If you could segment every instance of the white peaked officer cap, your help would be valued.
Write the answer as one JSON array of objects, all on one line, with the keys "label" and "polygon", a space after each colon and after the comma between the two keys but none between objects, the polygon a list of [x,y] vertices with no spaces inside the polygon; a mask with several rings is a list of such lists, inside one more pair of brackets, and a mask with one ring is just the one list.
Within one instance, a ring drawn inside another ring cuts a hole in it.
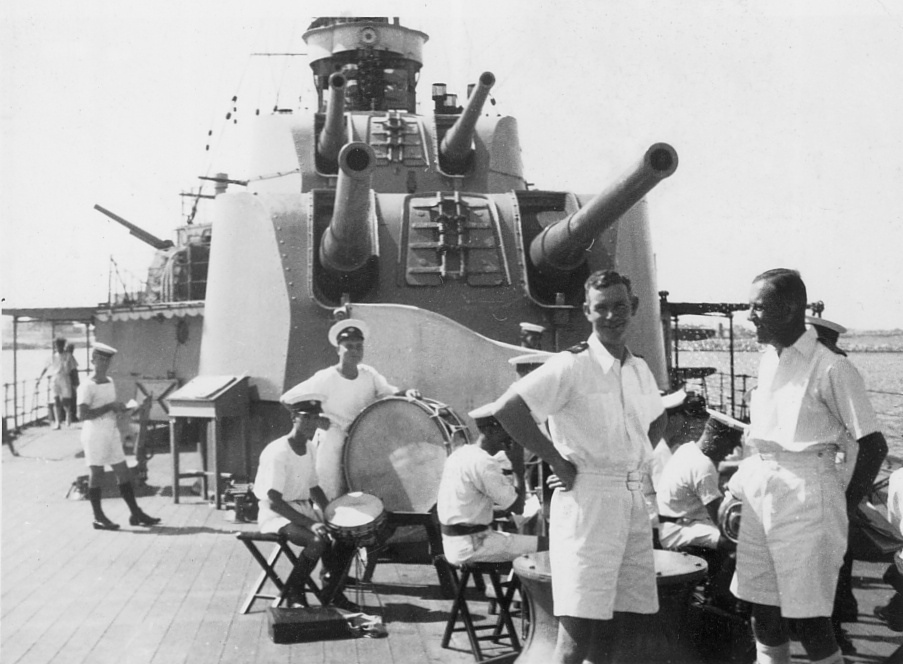
[{"label": "white peaked officer cap", "polygon": [[680,388],[680,389],[670,393],[661,395],[664,410],[671,410],[682,406],[686,401],[688,396],[684,388]]},{"label": "white peaked officer cap", "polygon": [[533,352],[511,358],[507,361],[513,366],[532,365],[539,365],[543,364],[554,355],[554,353],[539,351]]},{"label": "white peaked officer cap", "polygon": [[308,380],[290,389],[281,396],[280,401],[284,406],[294,413],[313,413],[317,414],[322,413],[322,404],[327,397],[322,393],[311,389]]},{"label": "white peaked officer cap", "polygon": [[806,323],[815,327],[821,327],[837,333],[837,335],[847,332],[847,328],[833,321],[815,316],[807,315],[806,318]]},{"label": "white peaked officer cap", "polygon": [[711,428],[715,434],[734,434],[739,441],[740,436],[747,431],[749,425],[723,413],[712,409],[705,409],[709,417],[706,426]]},{"label": "white peaked officer cap", "polygon": [[328,333],[329,342],[334,346],[338,346],[340,342],[345,339],[352,338],[366,339],[370,333],[369,327],[364,321],[350,318],[335,323],[330,329]]},{"label": "white peaked officer cap", "polygon": [[496,419],[495,414],[496,406],[495,402],[491,402],[468,412],[468,416],[473,419],[478,428],[497,426],[501,426],[500,422]]},{"label": "white peaked officer cap", "polygon": [[92,350],[95,352],[112,357],[114,355],[118,352],[118,350],[104,343],[96,342],[93,346]]},{"label": "white peaked officer cap", "polygon": [[522,331],[528,332],[541,333],[545,331],[545,327],[537,324],[526,322],[521,322],[519,325]]}]

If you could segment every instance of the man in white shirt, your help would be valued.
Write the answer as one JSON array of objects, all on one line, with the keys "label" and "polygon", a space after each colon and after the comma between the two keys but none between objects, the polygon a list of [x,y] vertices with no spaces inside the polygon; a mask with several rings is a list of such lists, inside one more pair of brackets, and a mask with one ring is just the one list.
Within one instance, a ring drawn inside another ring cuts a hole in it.
[{"label": "man in white shirt", "polygon": [[[438,492],[437,506],[445,558],[452,564],[471,562],[505,562],[538,550],[538,537],[493,530],[492,525],[496,507],[503,511],[518,514],[523,512],[524,500],[522,448],[513,448],[508,434],[491,412],[491,404],[470,412],[481,434],[473,444],[460,446],[446,460]],[[506,474],[504,468],[508,461],[507,452],[513,452],[511,461],[512,473]]]},{"label": "man in white shirt", "polygon": [[[812,662],[831,664],[844,662],[830,621],[838,574],[847,545],[848,513],[868,494],[888,449],[859,374],[846,357],[819,341],[815,331],[805,329],[806,287],[797,271],[777,268],[758,275],[751,285],[749,319],[756,328],[758,342],[771,346],[764,352],[750,406],[751,418],[748,443],[757,452],[744,460],[727,487],[743,503],[733,593],[751,604],[759,663],[790,663],[788,619]],[[835,460],[838,449],[849,438],[859,441],[859,448],[845,496]]]},{"label": "man in white shirt", "polygon": [[[560,619],[554,661],[563,663],[582,662],[588,655],[601,656],[613,640],[613,611],[649,614],[659,611],[654,563],[651,522],[646,495],[653,493],[650,472],[653,442],[659,440],[667,422],[656,380],[645,362],[626,349],[627,331],[639,305],[628,278],[610,269],[591,274],[585,285],[584,313],[593,330],[587,341],[548,360],[544,365],[513,384],[495,405],[495,415],[515,441],[547,461],[563,486],[552,495],[549,538],[554,614]],[[548,421],[551,441],[535,424]]]},{"label": "man in white shirt", "polygon": [[298,562],[287,579],[284,598],[290,604],[305,604],[304,583],[322,558],[324,568],[331,572],[331,583],[323,589],[323,598],[341,608],[356,609],[342,594],[339,584],[343,572],[353,554],[353,549],[346,545],[332,542],[322,516],[327,504],[326,496],[318,485],[315,460],[310,453],[313,447],[310,443],[317,430],[329,428],[329,420],[322,415],[323,395],[312,391],[308,385],[302,383],[284,394],[280,401],[292,414],[292,429],[288,434],[269,443],[261,453],[253,490],[259,501],[258,524],[261,533],[277,533],[285,535],[289,541],[303,548],[298,557]]}]

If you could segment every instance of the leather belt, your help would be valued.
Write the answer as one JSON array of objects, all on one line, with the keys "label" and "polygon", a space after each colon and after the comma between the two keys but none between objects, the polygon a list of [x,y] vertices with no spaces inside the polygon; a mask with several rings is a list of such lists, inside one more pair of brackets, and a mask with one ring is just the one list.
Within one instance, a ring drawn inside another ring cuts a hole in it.
[{"label": "leather belt", "polygon": [[680,517],[676,517],[664,515],[659,515],[658,518],[660,522],[674,523],[678,523],[684,518]]},{"label": "leather belt", "polygon": [[470,535],[490,529],[488,525],[454,524],[449,525],[445,524],[440,524],[441,533],[448,536],[455,536]]}]

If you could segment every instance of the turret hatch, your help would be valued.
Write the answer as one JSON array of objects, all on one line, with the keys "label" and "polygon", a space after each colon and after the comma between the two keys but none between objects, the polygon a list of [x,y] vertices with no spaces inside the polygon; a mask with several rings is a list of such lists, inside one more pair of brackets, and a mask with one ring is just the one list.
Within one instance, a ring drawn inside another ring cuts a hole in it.
[{"label": "turret hatch", "polygon": [[441,286],[448,280],[464,280],[470,286],[500,286],[510,284],[510,275],[505,262],[497,210],[490,197],[474,194],[439,192],[429,195],[411,196],[407,203],[403,243],[404,251],[405,283],[410,286]]}]

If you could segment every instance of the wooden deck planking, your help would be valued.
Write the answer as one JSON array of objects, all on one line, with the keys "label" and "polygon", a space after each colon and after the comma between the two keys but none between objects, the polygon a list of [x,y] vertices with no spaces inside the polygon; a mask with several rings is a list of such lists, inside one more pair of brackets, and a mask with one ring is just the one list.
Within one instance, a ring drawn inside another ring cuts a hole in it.
[{"label": "wooden deck planking", "polygon": [[[160,528],[131,528],[127,521],[128,512],[110,475],[103,506],[108,515],[124,527],[118,532],[93,531],[89,502],[65,500],[65,494],[75,477],[86,472],[83,460],[74,457],[79,448],[76,430],[51,431],[47,428],[34,430],[18,441],[22,457],[14,458],[3,448],[3,524],[0,653],[3,662],[129,663],[166,662],[239,663],[258,662],[319,664],[376,662],[382,664],[418,662],[469,663],[473,661],[465,634],[455,633],[450,650],[439,645],[451,602],[440,597],[435,571],[430,565],[379,563],[374,576],[374,592],[364,592],[360,599],[366,613],[383,616],[389,635],[386,639],[349,639],[290,645],[274,645],[267,634],[266,601],[259,601],[247,616],[237,612],[261,570],[232,532],[256,529],[252,524],[232,524],[198,498],[188,496],[177,506],[162,492],[138,500],[147,513],[164,518]],[[848,662],[872,664],[882,661],[899,646],[902,639],[871,615],[875,605],[886,603],[892,592],[881,579],[885,565],[856,562],[853,581],[860,608],[860,621],[845,625],[860,653],[846,658]],[[150,461],[151,483],[158,488],[169,486],[169,455],[164,453]],[[806,662],[798,643],[793,642],[794,662]],[[487,654],[501,654],[506,650],[487,648]],[[485,615],[485,604],[477,604],[477,613]]]}]

